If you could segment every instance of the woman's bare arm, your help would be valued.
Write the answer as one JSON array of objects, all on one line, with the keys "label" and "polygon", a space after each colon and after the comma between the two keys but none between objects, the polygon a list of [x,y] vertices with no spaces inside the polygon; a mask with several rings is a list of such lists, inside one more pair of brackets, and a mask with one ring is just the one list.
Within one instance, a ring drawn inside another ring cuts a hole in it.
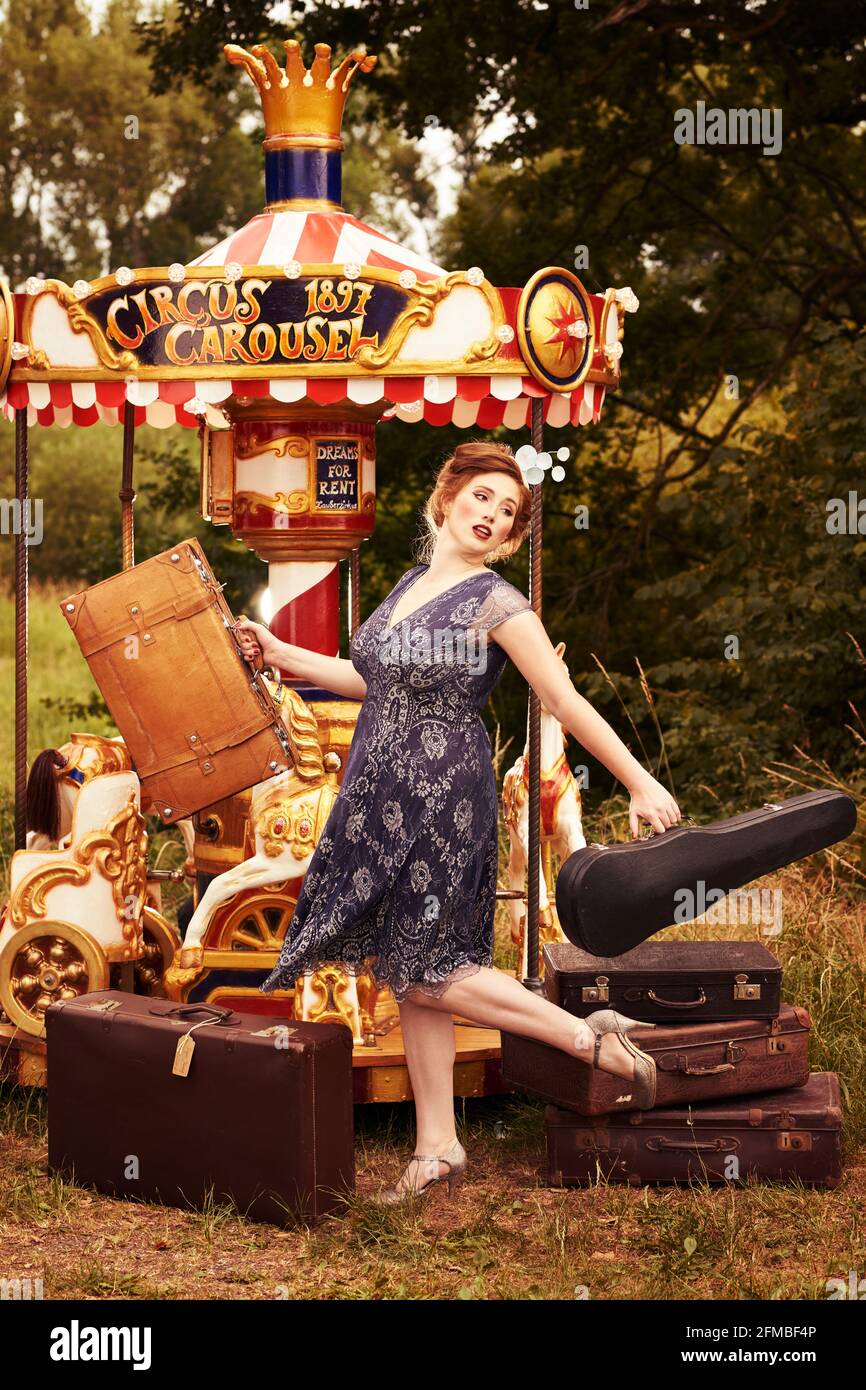
[{"label": "woman's bare arm", "polygon": [[366,683],[350,660],[333,657],[292,644],[279,642],[280,655],[274,663],[282,672],[310,680],[326,689],[353,699],[363,700],[367,690]]},{"label": "woman's bare arm", "polygon": [[681,812],[674,798],[632,755],[607,722],[575,688],[569,677],[565,664],[557,654],[541,621],[533,611],[523,611],[489,630],[536,692],[545,708],[594,756],[599,759],[631,793],[630,824],[633,836],[638,834],[638,816],[643,816],[658,833],[681,820]]},{"label": "woman's bare arm", "polygon": [[242,619],[237,622],[235,630],[240,644],[248,661],[255,644],[260,649],[265,665],[277,667],[282,674],[300,677],[348,698],[363,700],[367,690],[366,683],[351,661],[327,655],[279,640],[267,627],[248,619]]},{"label": "woman's bare arm", "polygon": [[363,699],[367,692],[367,682],[348,660],[341,656],[325,656],[323,652],[310,652],[306,646],[296,646],[289,642],[279,642],[280,653],[274,663],[280,670],[316,683],[336,695],[344,695],[349,699]]}]

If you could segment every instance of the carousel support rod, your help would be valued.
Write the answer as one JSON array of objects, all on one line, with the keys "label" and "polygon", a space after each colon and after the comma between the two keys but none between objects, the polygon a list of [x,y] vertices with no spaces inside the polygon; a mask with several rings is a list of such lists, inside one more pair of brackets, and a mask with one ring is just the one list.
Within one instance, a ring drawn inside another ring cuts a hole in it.
[{"label": "carousel support rod", "polygon": [[133,505],[136,495],[133,485],[133,475],[135,420],[133,403],[128,400],[124,402],[122,484],[119,494],[121,502],[122,550],[122,570],[131,569],[134,565],[134,518]]},{"label": "carousel support rod", "polygon": [[16,437],[16,492],[19,521],[15,537],[15,565],[16,573],[15,608],[15,850],[26,849],[27,812],[26,793],[27,778],[28,636],[29,588],[29,567],[28,532],[30,516],[29,493],[29,447],[27,405],[15,411]]},{"label": "carousel support rod", "polygon": [[[526,988],[541,994],[542,984],[539,972],[539,887],[540,813],[540,699],[530,685],[529,698],[529,748],[528,771],[529,790],[526,936],[527,975],[523,982]],[[542,616],[542,484],[529,484],[532,497],[530,528],[529,573],[530,600],[534,612]],[[543,449],[543,401],[536,397],[531,404],[531,423],[532,445],[539,454]]]},{"label": "carousel support rod", "polygon": [[348,598],[349,620],[349,634],[350,638],[354,635],[358,628],[360,620],[360,562],[359,547],[355,547],[349,554],[349,594]]},{"label": "carousel support rod", "polygon": [[[135,425],[135,406],[127,399],[124,403],[123,433],[122,485],[118,493],[121,503],[122,567],[124,571],[134,567],[134,511],[133,506],[136,496],[133,483]],[[121,963],[119,987],[122,991],[130,993],[135,992],[134,961],[125,961]]]}]

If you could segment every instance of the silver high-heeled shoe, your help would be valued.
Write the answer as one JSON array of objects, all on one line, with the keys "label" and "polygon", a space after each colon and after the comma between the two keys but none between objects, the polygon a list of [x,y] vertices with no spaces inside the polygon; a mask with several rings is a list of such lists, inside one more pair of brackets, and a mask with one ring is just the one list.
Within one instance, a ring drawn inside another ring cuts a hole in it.
[{"label": "silver high-heeled shoe", "polygon": [[608,1074],[616,1074],[599,1065],[599,1054],[603,1036],[611,1032],[616,1032],[620,1040],[635,1059],[635,1069],[632,1081],[637,1107],[641,1109],[651,1109],[655,1103],[657,1080],[657,1070],[654,1058],[632,1043],[625,1035],[624,1029],[636,1027],[655,1028],[656,1024],[630,1019],[612,1009],[605,1009],[589,1014],[584,1020],[596,1035],[593,1063],[593,1067]]},{"label": "silver high-heeled shoe", "polygon": [[449,1167],[449,1171],[444,1174],[436,1173],[430,1177],[419,1187],[408,1186],[401,1189],[395,1186],[386,1188],[373,1195],[372,1201],[379,1204],[396,1204],[425,1194],[436,1184],[443,1181],[447,1184],[449,1199],[453,1197],[454,1192],[463,1178],[468,1156],[459,1141],[455,1139],[443,1155],[414,1154],[409,1162],[424,1161],[435,1163],[445,1162]]}]

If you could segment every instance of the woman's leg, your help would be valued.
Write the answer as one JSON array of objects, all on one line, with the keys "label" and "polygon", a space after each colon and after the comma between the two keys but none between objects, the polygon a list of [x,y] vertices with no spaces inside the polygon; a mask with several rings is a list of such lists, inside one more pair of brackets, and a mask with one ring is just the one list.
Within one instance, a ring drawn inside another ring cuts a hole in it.
[{"label": "woman's leg", "polygon": [[[591,1064],[594,1055],[595,1035],[586,1022],[524,987],[515,977],[495,968],[483,967],[475,973],[453,982],[440,996],[410,995],[425,1009],[459,1014],[473,1022],[543,1041]],[[600,1066],[628,1079],[634,1076],[635,1060],[613,1032],[603,1036],[599,1056]]]},{"label": "woman's leg", "polygon": [[[448,1013],[425,1008],[420,1004],[406,1000],[398,1005],[404,1050],[414,1095],[416,1126],[415,1153],[434,1155],[445,1152],[456,1138],[453,1098],[453,1071],[456,1052],[454,1025]],[[449,1171],[447,1164],[415,1163],[408,1165],[396,1187],[419,1187],[437,1173],[444,1175]]]}]

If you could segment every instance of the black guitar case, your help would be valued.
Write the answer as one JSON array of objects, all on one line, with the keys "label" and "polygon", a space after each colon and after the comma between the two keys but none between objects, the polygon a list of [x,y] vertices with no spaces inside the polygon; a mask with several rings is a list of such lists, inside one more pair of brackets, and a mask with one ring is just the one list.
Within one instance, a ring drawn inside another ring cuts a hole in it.
[{"label": "black guitar case", "polygon": [[576,851],[561,866],[556,883],[556,907],[562,929],[572,943],[597,956],[618,956],[666,927],[701,916],[723,894],[847,837],[856,826],[856,802],[843,792],[812,791],[704,826],[680,825],[640,839],[608,845],[592,845]]}]

